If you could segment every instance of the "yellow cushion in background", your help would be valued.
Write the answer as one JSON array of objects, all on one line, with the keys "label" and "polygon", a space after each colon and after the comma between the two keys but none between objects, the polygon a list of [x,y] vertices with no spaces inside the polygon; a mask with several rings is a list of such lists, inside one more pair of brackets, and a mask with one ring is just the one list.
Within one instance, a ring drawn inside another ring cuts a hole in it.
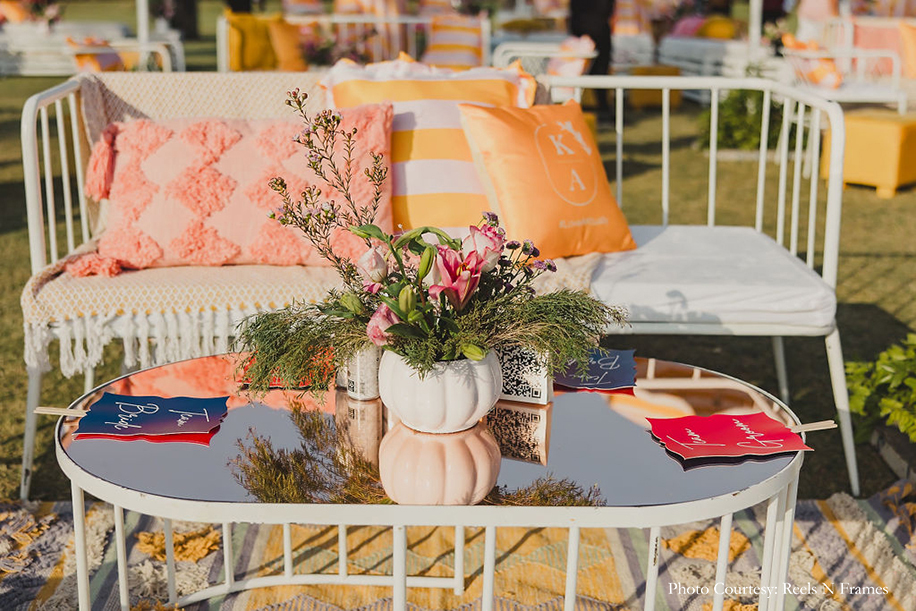
[{"label": "yellow cushion in background", "polygon": [[268,26],[269,39],[277,60],[276,68],[281,71],[304,71],[308,69],[308,65],[303,56],[301,28],[282,19],[269,21]]},{"label": "yellow cushion in background", "polygon": [[406,229],[419,226],[464,227],[478,223],[482,212],[490,208],[462,128],[459,103],[467,102],[498,106],[529,106],[533,101],[535,86],[533,79],[518,68],[477,68],[459,72],[438,69],[419,63],[400,59],[364,66],[342,61],[333,66],[325,80],[335,107],[342,108],[390,100],[394,107],[392,138],[392,165],[393,211],[395,226],[401,225]]},{"label": "yellow cushion in background", "polygon": [[737,31],[735,23],[732,19],[722,16],[714,15],[707,18],[696,34],[697,37],[731,40],[736,37]]},{"label": "yellow cushion in background", "polygon": [[460,105],[464,128],[472,148],[479,175],[483,178],[492,209],[499,214],[509,236],[515,239],[532,239],[544,257],[552,258],[635,249],[636,245],[631,235],[626,221],[611,192],[599,151],[578,103],[570,101],[565,104],[537,106],[528,109],[490,108],[465,104]]},{"label": "yellow cushion in background", "polygon": [[480,66],[482,62],[482,23],[480,18],[457,15],[447,15],[443,16],[435,16],[431,19],[429,44],[422,58],[424,63],[457,70]]},{"label": "yellow cushion in background", "polygon": [[265,17],[244,13],[234,13],[227,9],[225,13],[228,27],[229,69],[233,71],[272,70],[277,66],[277,59],[271,43],[268,24],[272,21],[279,21],[283,18],[278,15]]}]

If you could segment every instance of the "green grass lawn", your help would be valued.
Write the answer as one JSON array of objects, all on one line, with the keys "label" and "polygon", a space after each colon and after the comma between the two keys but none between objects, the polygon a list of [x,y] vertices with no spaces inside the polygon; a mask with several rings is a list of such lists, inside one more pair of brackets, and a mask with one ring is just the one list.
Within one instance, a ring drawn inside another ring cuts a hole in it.
[{"label": "green grass lawn", "polygon": [[[891,200],[879,200],[871,188],[851,187],[845,191],[838,292],[838,317],[846,360],[871,359],[916,326],[916,242],[909,237],[916,233],[916,190],[903,191]],[[57,83],[61,78],[0,78],[0,312],[0,387],[6,388],[6,400],[0,404],[0,499],[17,497],[26,388],[22,351],[22,321],[18,298],[29,274],[29,255],[22,182],[19,122],[22,104],[28,96]],[[608,337],[607,344],[618,348],[635,347],[638,354],[682,361],[728,373],[775,392],[776,380],[769,338],[642,337]],[[658,114],[647,111],[627,114],[624,207],[630,223],[658,223],[660,215],[661,154],[658,145],[662,126]],[[672,167],[671,222],[704,222],[708,159],[691,145],[698,132],[699,108],[687,104],[672,119]],[[834,417],[823,339],[788,338],[786,344],[793,408],[805,422]],[[799,493],[802,498],[825,498],[838,490],[849,490],[838,430],[810,434],[808,443],[816,450],[806,456]],[[719,218],[726,223],[746,218],[753,212],[741,203],[753,201],[756,163],[730,162],[719,165]],[[51,436],[55,418],[40,417],[33,498],[60,499],[69,497],[69,486],[56,465]],[[189,69],[211,69],[215,66],[214,23],[221,4],[204,1],[200,14],[202,40],[186,44]],[[133,2],[68,3],[66,19],[113,19],[133,24]],[[870,495],[896,479],[869,445],[858,446],[863,495]],[[82,393],[82,379],[65,379],[53,372],[45,377],[41,404],[65,406]],[[96,377],[100,381],[118,374],[119,348],[111,346]],[[601,143],[611,152],[610,138]]]}]

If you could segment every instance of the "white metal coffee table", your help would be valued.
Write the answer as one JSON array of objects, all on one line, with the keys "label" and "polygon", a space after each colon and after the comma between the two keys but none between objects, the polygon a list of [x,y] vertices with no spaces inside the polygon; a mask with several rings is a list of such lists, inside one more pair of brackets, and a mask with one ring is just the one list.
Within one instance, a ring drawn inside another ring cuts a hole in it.
[{"label": "white metal coffee table", "polygon": [[[286,584],[319,584],[386,585],[393,588],[393,609],[405,609],[407,587],[449,588],[460,594],[466,588],[463,554],[465,527],[485,527],[482,609],[493,609],[497,527],[563,527],[569,530],[565,609],[573,610],[576,596],[580,528],[649,528],[649,541],[645,609],[655,609],[659,563],[660,527],[713,518],[721,520],[715,583],[725,584],[733,512],[766,502],[761,586],[775,588],[773,596],[761,587],[759,611],[782,609],[791,540],[801,453],[783,454],[766,460],[685,470],[655,442],[640,421],[643,415],[658,417],[660,413],[744,413],[762,410],[790,425],[798,419],[774,397],[736,379],[702,369],[650,359],[638,359],[637,397],[580,392],[559,394],[554,399],[547,465],[503,458],[498,483],[516,489],[548,474],[568,478],[586,487],[597,484],[608,504],[602,507],[434,506],[295,504],[258,503],[235,479],[227,463],[239,454],[237,443],[253,426],[260,436],[269,436],[275,448],[297,448],[300,439],[288,416],[289,395],[277,390],[255,403],[239,393],[228,355],[189,360],[130,374],[101,386],[74,402],[72,408],[86,409],[102,394],[209,397],[231,395],[228,415],[208,447],[184,443],[155,443],[73,438],[77,419],[61,418],[56,430],[56,455],[72,486],[80,611],[91,609],[86,548],[84,491],[114,506],[121,609],[128,609],[127,562],[124,509],[163,518],[165,525],[169,596],[181,606],[240,590]],[[177,600],[171,519],[223,524],[224,581]],[[282,524],[284,536],[283,574],[237,580],[233,573],[231,523]],[[406,574],[407,526],[443,526],[456,528],[454,577],[415,576]],[[339,569],[337,574],[304,574],[294,571],[290,524],[339,526]],[[393,570],[391,575],[355,575],[347,571],[347,524],[392,527]],[[723,609],[724,591],[709,583],[714,611]]]}]

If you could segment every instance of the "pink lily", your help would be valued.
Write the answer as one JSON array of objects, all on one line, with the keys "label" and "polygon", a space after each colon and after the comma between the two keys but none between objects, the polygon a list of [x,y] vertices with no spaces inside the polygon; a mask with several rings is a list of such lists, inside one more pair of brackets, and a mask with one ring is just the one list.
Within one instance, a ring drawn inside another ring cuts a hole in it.
[{"label": "pink lily", "polygon": [[367,326],[367,334],[369,338],[375,345],[380,347],[386,345],[389,337],[389,335],[386,331],[391,325],[400,322],[398,317],[394,314],[386,304],[381,304],[369,319]]},{"label": "pink lily", "polygon": [[487,272],[495,268],[503,251],[506,240],[505,235],[502,229],[488,225],[481,227],[469,226],[470,234],[463,240],[462,250],[465,255],[475,252],[484,260],[482,271]]},{"label": "pink lily", "polygon": [[453,307],[459,311],[465,307],[479,284],[482,271],[486,261],[475,251],[463,256],[459,252],[440,245],[433,272],[434,283],[429,289],[429,294],[432,299],[438,299],[440,294],[444,294]]}]

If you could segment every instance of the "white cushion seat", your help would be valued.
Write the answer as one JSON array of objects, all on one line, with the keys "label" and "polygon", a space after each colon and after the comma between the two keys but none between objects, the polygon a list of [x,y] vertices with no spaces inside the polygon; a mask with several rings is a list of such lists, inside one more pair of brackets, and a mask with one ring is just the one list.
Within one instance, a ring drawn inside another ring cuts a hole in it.
[{"label": "white cushion seat", "polygon": [[826,330],[833,329],[836,306],[834,290],[801,260],[769,237],[750,227],[664,226],[631,226],[631,231],[638,246],[636,250],[603,255],[593,275],[591,290],[603,302],[627,307],[632,323],[688,323],[722,325],[781,325]]}]

